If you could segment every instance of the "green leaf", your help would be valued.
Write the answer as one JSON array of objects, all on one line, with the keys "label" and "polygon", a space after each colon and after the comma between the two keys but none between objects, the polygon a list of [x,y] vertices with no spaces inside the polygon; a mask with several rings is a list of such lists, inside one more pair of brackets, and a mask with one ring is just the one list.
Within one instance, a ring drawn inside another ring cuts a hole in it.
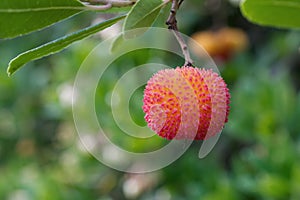
[{"label": "green leaf", "polygon": [[261,25],[278,27],[279,28],[300,28],[300,0],[244,0],[241,5],[241,10],[244,16],[250,21]]},{"label": "green leaf", "polygon": [[9,76],[11,75],[22,66],[28,62],[34,60],[53,54],[60,51],[64,49],[71,44],[77,41],[81,40],[106,28],[114,24],[125,17],[125,15],[120,16],[87,28],[58,39],[33,49],[25,52],[19,55],[10,61],[7,71],[7,72]]},{"label": "green leaf", "polygon": [[69,17],[82,11],[85,9],[85,6],[76,0],[0,0],[0,38],[12,38],[38,30],[48,26]]},{"label": "green leaf", "polygon": [[116,51],[124,41],[123,34],[121,34],[117,37],[116,37],[111,46],[110,50],[112,53]]},{"label": "green leaf", "polygon": [[132,6],[129,6],[125,7],[113,7],[109,9],[105,10],[98,11],[96,9],[95,12],[108,13],[120,14],[124,14],[129,12],[131,10]]},{"label": "green leaf", "polygon": [[130,30],[138,28],[149,27],[151,26],[158,16],[161,9],[168,1],[156,0],[140,0],[136,2],[136,3],[132,8],[125,20],[124,24],[123,29],[124,32]]}]

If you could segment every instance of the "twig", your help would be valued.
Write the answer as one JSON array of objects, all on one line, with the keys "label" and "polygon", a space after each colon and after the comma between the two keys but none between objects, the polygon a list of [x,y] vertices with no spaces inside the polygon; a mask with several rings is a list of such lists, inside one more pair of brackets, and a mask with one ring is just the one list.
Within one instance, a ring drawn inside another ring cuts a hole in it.
[{"label": "twig", "polygon": [[107,10],[113,7],[125,7],[134,5],[136,2],[136,0],[82,0],[80,1],[84,2],[86,7],[93,10]]},{"label": "twig", "polygon": [[100,5],[95,5],[85,4],[85,8],[86,7],[91,10],[95,10],[99,11],[103,10],[107,10],[111,8],[112,8],[112,4]]},{"label": "twig", "polygon": [[168,25],[168,29],[170,29],[174,34],[178,42],[181,47],[183,54],[185,58],[185,62],[184,66],[192,66],[193,62],[190,56],[186,43],[181,35],[178,30],[176,16],[177,11],[184,0],[173,0],[171,9],[170,14],[166,22],[166,25]]},{"label": "twig", "polygon": [[178,9],[180,7],[184,0],[180,0],[178,4]]}]

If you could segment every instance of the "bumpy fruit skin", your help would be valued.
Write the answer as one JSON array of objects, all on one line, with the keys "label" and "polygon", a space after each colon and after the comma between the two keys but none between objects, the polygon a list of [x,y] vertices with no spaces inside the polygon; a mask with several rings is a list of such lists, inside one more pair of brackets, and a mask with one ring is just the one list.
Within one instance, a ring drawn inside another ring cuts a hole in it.
[{"label": "bumpy fruit skin", "polygon": [[188,67],[178,67],[175,69],[168,69],[157,72],[148,82],[144,92],[143,107],[145,114],[145,119],[149,127],[160,136],[167,139],[184,139],[203,140],[215,135],[221,131],[228,120],[230,97],[229,91],[223,79],[216,73],[211,70]]}]

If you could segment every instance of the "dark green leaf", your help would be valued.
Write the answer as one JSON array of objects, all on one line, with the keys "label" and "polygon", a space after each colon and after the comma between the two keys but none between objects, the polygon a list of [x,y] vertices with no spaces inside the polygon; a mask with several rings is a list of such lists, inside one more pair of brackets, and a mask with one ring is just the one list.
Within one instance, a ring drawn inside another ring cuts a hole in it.
[{"label": "dark green leaf", "polygon": [[62,50],[71,44],[75,42],[83,39],[89,36],[114,24],[125,17],[125,15],[124,15],[106,21],[79,31],[66,36],[38,47],[34,49],[27,51],[19,55],[12,60],[10,62],[7,71],[8,74],[11,75],[22,66],[28,62],[34,60],[53,54]]},{"label": "dark green leaf", "polygon": [[245,0],[241,5],[241,9],[244,16],[249,20],[254,23],[267,26],[272,26],[282,28],[300,28],[300,0]]},{"label": "dark green leaf", "polygon": [[41,29],[62,20],[80,12],[85,9],[84,5],[76,0],[0,0],[0,38],[11,38],[15,37],[32,32],[33,31]]},{"label": "dark green leaf", "polygon": [[124,24],[123,28],[124,32],[130,30],[138,28],[146,27],[150,27],[158,16],[161,9],[168,1],[156,0],[150,0],[152,1],[146,0],[139,0],[133,7],[126,18]]}]

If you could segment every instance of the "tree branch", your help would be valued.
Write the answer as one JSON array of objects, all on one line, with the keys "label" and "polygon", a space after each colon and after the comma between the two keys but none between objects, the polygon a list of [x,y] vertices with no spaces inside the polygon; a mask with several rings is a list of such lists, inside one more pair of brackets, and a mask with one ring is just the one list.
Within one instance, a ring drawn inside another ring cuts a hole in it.
[{"label": "tree branch", "polygon": [[185,58],[185,62],[184,66],[192,66],[193,62],[190,56],[186,43],[183,38],[181,34],[178,30],[176,17],[177,11],[184,0],[172,0],[172,5],[171,9],[170,14],[166,22],[166,25],[168,25],[168,29],[170,29],[174,34],[178,42],[181,47],[183,54]]}]

